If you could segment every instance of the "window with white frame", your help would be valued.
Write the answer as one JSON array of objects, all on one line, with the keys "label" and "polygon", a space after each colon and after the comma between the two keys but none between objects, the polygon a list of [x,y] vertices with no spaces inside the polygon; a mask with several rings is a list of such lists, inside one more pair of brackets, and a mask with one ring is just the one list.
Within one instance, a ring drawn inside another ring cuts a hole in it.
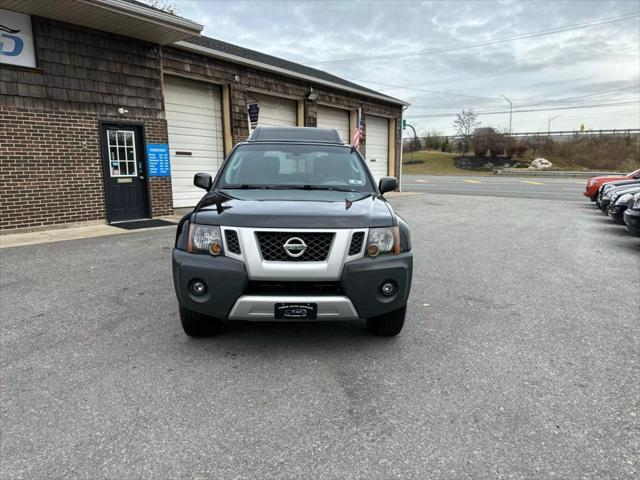
[{"label": "window with white frame", "polygon": [[137,175],[137,160],[136,156],[134,131],[122,130],[108,130],[107,139],[110,162],[110,171],[111,177],[133,177]]}]

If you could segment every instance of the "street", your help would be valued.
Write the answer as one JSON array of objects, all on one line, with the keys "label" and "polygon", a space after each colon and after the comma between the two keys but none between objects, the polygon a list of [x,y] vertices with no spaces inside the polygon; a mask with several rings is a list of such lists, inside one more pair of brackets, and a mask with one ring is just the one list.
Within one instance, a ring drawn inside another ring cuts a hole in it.
[{"label": "street", "polygon": [[461,176],[411,175],[402,175],[403,191],[423,191],[429,193],[441,193],[463,195],[474,195],[537,199],[564,200],[575,201],[580,199],[586,180],[581,178],[559,177],[535,177],[533,173],[531,177],[507,176],[494,175],[480,176],[469,175],[468,177]]},{"label": "street", "polygon": [[640,429],[639,241],[615,225],[579,195],[584,181],[540,179],[544,185],[519,183],[526,179],[497,177],[437,178],[404,177],[406,189],[422,192],[393,197],[392,204],[411,226],[415,259],[414,280],[405,329],[396,339],[369,336],[361,322],[293,324],[232,323],[218,337],[195,340],[182,334],[172,282],[170,255],[175,229],[171,227],[128,234],[1,249],[1,478],[213,478],[432,479],[489,478],[628,479],[640,476],[638,441]]}]

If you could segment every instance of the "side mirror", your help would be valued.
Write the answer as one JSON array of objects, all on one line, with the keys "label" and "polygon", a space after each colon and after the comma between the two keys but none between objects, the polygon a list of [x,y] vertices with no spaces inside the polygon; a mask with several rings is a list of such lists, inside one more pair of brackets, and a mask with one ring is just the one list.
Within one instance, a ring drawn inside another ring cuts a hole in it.
[{"label": "side mirror", "polygon": [[379,189],[381,194],[391,191],[395,190],[398,186],[398,181],[396,177],[382,177],[379,182]]},{"label": "side mirror", "polygon": [[211,187],[213,181],[211,175],[204,173],[198,173],[194,175],[194,182],[193,182],[196,187],[204,189],[208,191]]}]

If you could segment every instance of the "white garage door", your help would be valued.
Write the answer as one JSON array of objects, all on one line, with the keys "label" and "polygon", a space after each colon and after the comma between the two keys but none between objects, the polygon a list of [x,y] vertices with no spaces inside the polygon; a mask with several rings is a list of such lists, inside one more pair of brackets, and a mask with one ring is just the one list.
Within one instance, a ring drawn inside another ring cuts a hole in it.
[{"label": "white garage door", "polygon": [[297,126],[297,101],[288,99],[253,93],[248,93],[249,101],[254,101],[258,102],[260,107],[258,121],[258,125],[267,127],[288,126]]},{"label": "white garage door", "polygon": [[388,175],[388,144],[389,132],[388,128],[389,122],[387,118],[368,115],[366,117],[366,156],[367,164],[377,183],[381,177]]},{"label": "white garage door", "polygon": [[342,140],[348,143],[350,141],[349,126],[349,111],[341,109],[332,108],[326,106],[318,105],[317,110],[317,127],[322,128],[329,128],[337,130]]},{"label": "white garage door", "polygon": [[220,89],[214,85],[175,77],[165,76],[164,81],[164,94],[170,152],[173,203],[174,207],[193,207],[205,192],[193,185],[194,173],[203,172],[215,175],[224,158],[221,98]]}]

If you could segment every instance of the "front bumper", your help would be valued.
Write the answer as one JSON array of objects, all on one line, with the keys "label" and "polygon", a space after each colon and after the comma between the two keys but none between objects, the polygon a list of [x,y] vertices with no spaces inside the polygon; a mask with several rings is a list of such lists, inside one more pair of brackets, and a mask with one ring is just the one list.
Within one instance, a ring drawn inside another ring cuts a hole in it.
[{"label": "front bumper", "polygon": [[[411,252],[375,258],[364,258],[345,263],[339,281],[341,293],[322,295],[306,294],[274,293],[255,295],[248,292],[249,278],[243,262],[232,258],[193,254],[175,248],[172,254],[174,285],[178,301],[185,308],[221,319],[262,321],[274,319],[274,307],[276,303],[317,303],[317,320],[347,320],[377,316],[403,307],[407,302],[410,290],[412,277],[413,256]],[[194,279],[206,282],[207,290],[203,296],[195,296],[189,289]],[[385,297],[380,291],[380,284],[391,280],[396,286],[395,294]],[[317,280],[312,277],[304,279],[294,279],[299,282]]]},{"label": "front bumper", "polygon": [[624,213],[623,217],[626,227],[627,231],[637,236],[640,236],[640,210],[627,209]]},{"label": "front bumper", "polygon": [[627,208],[627,207],[626,203],[625,205],[614,205],[609,207],[607,212],[610,217],[617,222],[622,223],[623,223],[623,216],[624,212]]}]

